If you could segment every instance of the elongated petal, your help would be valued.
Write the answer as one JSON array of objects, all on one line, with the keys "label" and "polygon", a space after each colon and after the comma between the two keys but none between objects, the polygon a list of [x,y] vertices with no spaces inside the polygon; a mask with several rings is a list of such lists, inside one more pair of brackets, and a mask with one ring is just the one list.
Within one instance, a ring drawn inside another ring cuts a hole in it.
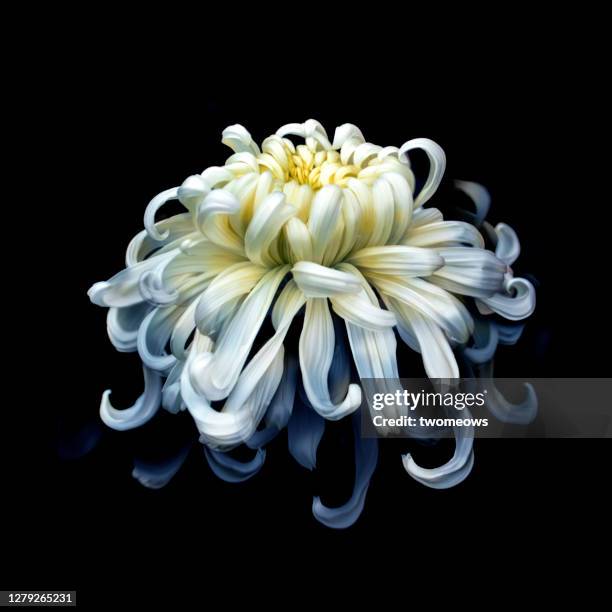
[{"label": "elongated petal", "polygon": [[143,393],[130,408],[119,410],[113,407],[109,398],[111,391],[107,389],[103,395],[100,407],[100,418],[110,428],[121,431],[139,427],[151,419],[155,414],[159,408],[161,400],[161,380],[159,374],[146,367],[143,367],[145,388]]},{"label": "elongated petal", "polygon": [[211,407],[209,399],[193,384],[200,378],[202,370],[201,356],[210,358],[213,345],[210,339],[196,331],[193,345],[181,377],[181,395],[201,434],[201,441],[211,448],[223,448],[228,449],[246,441],[253,435],[271,400],[275,393],[282,376],[283,362],[283,354],[281,350],[266,373],[256,384],[251,395],[244,401],[242,393],[236,402],[231,395],[220,412]]},{"label": "elongated petal", "polygon": [[265,461],[266,453],[264,449],[258,449],[253,459],[247,462],[241,462],[225,452],[215,451],[208,448],[204,447],[205,456],[210,467],[217,477],[227,482],[236,483],[245,481],[252,477],[260,471]]},{"label": "elongated petal", "polygon": [[234,231],[229,221],[229,216],[239,211],[240,203],[234,195],[225,189],[215,189],[206,196],[197,208],[196,223],[202,233],[212,242],[230,251],[240,254],[244,253],[242,238]]},{"label": "elongated petal", "polygon": [[515,231],[508,225],[504,223],[498,223],[495,227],[498,240],[495,251],[497,257],[508,265],[512,265],[520,255],[521,248],[519,239]]},{"label": "elongated petal", "polygon": [[379,331],[393,327],[396,323],[396,318],[392,313],[373,304],[369,300],[365,291],[362,291],[360,295],[340,296],[332,297],[331,301],[334,311],[346,321],[363,328],[373,331]]},{"label": "elongated petal", "polygon": [[393,230],[395,218],[395,208],[394,193],[390,183],[383,178],[379,178],[375,182],[372,188],[372,197],[375,214],[374,221],[367,244],[371,246],[383,245],[386,244]]},{"label": "elongated petal", "polygon": [[185,407],[180,392],[180,379],[185,365],[185,361],[177,361],[168,374],[162,388],[162,407],[169,412],[175,414],[184,409]]},{"label": "elongated petal", "polygon": [[[226,404],[227,411],[241,410],[260,382],[280,358],[280,370],[282,374],[282,358],[284,353],[283,342],[293,320],[304,304],[305,298],[293,281],[289,281],[285,286],[279,296],[272,313],[272,321],[276,333],[259,349],[246,366],[239,377]],[[257,413],[257,422],[261,421],[262,414]]]},{"label": "elongated petal", "polygon": [[195,312],[198,305],[198,299],[191,302],[184,310],[177,320],[171,333],[170,340],[170,349],[172,354],[179,360],[185,361],[187,355],[187,341],[192,335],[196,327],[195,316]]},{"label": "elongated petal", "polygon": [[263,266],[269,266],[278,265],[278,253],[272,248],[285,223],[297,214],[297,209],[292,205],[287,203],[285,196],[282,192],[273,192],[259,205],[249,225],[244,238],[246,254],[251,261]]},{"label": "elongated petal", "polygon": [[410,224],[412,219],[414,202],[413,201],[412,191],[408,182],[401,174],[394,172],[388,172],[382,175],[381,179],[387,182],[391,187],[394,199],[394,219],[391,233],[388,242],[394,244],[398,242],[405,233]]},{"label": "elongated petal", "polygon": [[426,373],[431,378],[450,379],[459,377],[459,369],[455,358],[446,336],[440,327],[433,321],[408,306],[399,304],[391,298],[390,304],[397,316],[398,324],[409,332],[410,336],[415,338],[419,345]]},{"label": "elongated petal", "polygon": [[424,204],[433,196],[439,185],[443,176],[446,164],[446,157],[442,148],[433,141],[426,138],[417,138],[407,142],[399,148],[399,159],[406,159],[406,153],[413,150],[420,149],[426,152],[429,159],[430,165],[430,169],[428,177],[423,187],[416,198],[414,205],[415,209]]},{"label": "elongated petal", "polygon": [[362,513],[369,484],[376,468],[378,456],[378,442],[376,438],[362,438],[359,427],[359,418],[355,413],[353,417],[355,468],[355,479],[353,491],[349,500],[341,506],[332,508],[325,506],[319,497],[314,497],[312,509],[313,514],[318,521],[331,528],[340,529],[347,528],[354,524]]},{"label": "elongated petal", "polygon": [[266,269],[248,262],[241,262],[230,266],[225,270],[217,275],[200,297],[195,313],[195,321],[199,330],[205,335],[212,337],[216,337],[225,321],[231,314],[238,299],[249,294],[266,273]]},{"label": "elongated petal", "polygon": [[265,316],[269,308],[280,283],[288,271],[288,266],[281,266],[266,273],[247,297],[231,320],[224,329],[215,347],[214,353],[202,356],[202,370],[197,382],[198,387],[205,396],[211,400],[218,400],[227,397],[234,386]]},{"label": "elongated petal", "polygon": [[[327,250],[331,247],[330,243],[333,237],[341,213],[342,189],[335,185],[326,185],[316,193],[311,204],[308,222],[308,228],[312,237],[313,256],[315,261],[319,263],[323,262]],[[336,243],[335,248],[339,246]]]},{"label": "elongated petal", "polygon": [[170,337],[175,324],[184,309],[180,307],[157,308],[151,311],[144,319],[139,328],[137,340],[137,347],[140,358],[148,368],[161,372],[167,372],[176,362],[176,357],[171,354],[166,354],[164,349]]},{"label": "elongated petal", "polygon": [[264,417],[266,425],[264,429],[257,430],[246,443],[249,448],[258,448],[271,441],[288,423],[291,417],[294,407],[297,380],[298,366],[298,362],[296,358],[291,355],[287,355],[285,359],[285,364],[281,381]]},{"label": "elongated petal", "polygon": [[323,298],[310,298],[307,302],[303,328],[300,338],[299,346],[300,362],[304,387],[308,398],[314,409],[323,417],[332,420],[337,420],[357,409],[361,402],[361,388],[357,385],[350,385],[346,398],[340,404],[335,404],[331,401],[328,385],[328,377],[334,350],[334,342],[335,338],[331,316],[328,309],[327,300]]},{"label": "elongated petal", "polygon": [[180,253],[178,248],[162,255],[152,257],[125,269],[115,275],[107,281],[95,283],[88,291],[89,298],[96,305],[108,307],[125,307],[134,305],[144,301],[139,289],[139,280],[142,275],[158,266],[168,262]]},{"label": "elongated petal", "polygon": [[286,241],[289,248],[287,255],[290,260],[294,262],[305,261],[310,261],[313,257],[312,237],[307,226],[302,220],[297,217],[292,217],[287,222],[284,227]]},{"label": "elongated petal", "polygon": [[178,197],[178,186],[164,191],[159,194],[152,199],[145,210],[144,221],[145,228],[150,237],[155,240],[162,241],[168,237],[168,230],[164,231],[164,233],[159,233],[158,229],[155,222],[155,214],[165,203]]},{"label": "elongated petal", "polygon": [[[244,369],[226,402],[222,412],[229,414],[249,412],[250,418],[228,423],[225,429],[218,430],[214,424],[199,417],[200,429],[204,440],[209,444],[227,446],[239,440],[250,445],[257,444],[257,440],[253,440],[256,430],[280,384],[283,371],[283,341],[294,317],[304,303],[304,297],[291,280],[284,288],[275,305],[272,317],[276,332],[255,355]],[[208,404],[200,400],[192,405],[194,410],[205,415],[209,413]],[[197,360],[190,357],[191,376],[200,379],[197,367]]]},{"label": "elongated petal", "polygon": [[456,298],[446,291],[422,279],[414,278],[389,277],[376,274],[367,274],[366,276],[382,294],[393,298],[420,313],[425,317],[431,320],[444,330],[450,339],[459,343],[465,343],[473,331],[473,319],[463,304]]},{"label": "elongated petal", "polygon": [[[398,374],[396,356],[396,340],[394,332],[390,327],[377,331],[373,331],[346,321],[347,333],[354,361],[360,378],[379,378],[398,379]],[[365,279],[355,267],[347,263],[338,266],[341,270],[352,274],[359,278],[363,289],[370,302],[374,307],[379,305],[377,297]]]},{"label": "elongated petal", "polygon": [[298,286],[307,297],[319,298],[345,294],[355,294],[360,292],[361,284],[358,278],[349,273],[327,267],[311,262],[302,261],[295,264],[291,270],[294,279]]},{"label": "elongated petal", "polygon": [[137,340],[138,330],[144,319],[152,307],[146,303],[135,304],[135,305],[123,308],[110,308],[107,317],[107,327],[108,335],[114,347],[121,352],[132,352],[137,350]]},{"label": "elongated petal", "polygon": [[422,484],[435,489],[445,489],[455,486],[464,480],[469,474],[473,466],[474,458],[472,447],[473,443],[473,428],[463,427],[457,427],[455,430],[456,446],[454,454],[450,461],[442,466],[435,468],[423,468],[418,466],[410,454],[402,456],[402,462],[407,472],[416,480]]},{"label": "elongated petal", "polygon": [[481,298],[488,297],[501,290],[507,268],[506,264],[490,251],[469,247],[445,247],[437,249],[444,261],[444,266],[434,272],[429,281],[453,293]]},{"label": "elongated petal", "polygon": [[459,221],[436,221],[438,222],[429,223],[415,227],[410,226],[402,239],[402,244],[421,247],[434,247],[453,246],[465,244],[481,248],[484,248],[484,240],[478,230],[471,224]]},{"label": "elongated petal", "polygon": [[445,262],[440,253],[430,249],[400,245],[387,245],[389,246],[367,247],[352,254],[347,261],[366,272],[370,271],[384,274],[408,276],[428,276],[443,266]]},{"label": "elongated petal", "polygon": [[180,245],[180,253],[165,264],[164,268],[158,268],[162,273],[162,278],[165,283],[171,283],[172,277],[184,275],[195,276],[211,280],[217,275],[233,264],[247,261],[243,253],[238,253],[227,250],[223,245],[218,245],[203,238],[202,240],[193,242],[187,239]]},{"label": "elongated petal", "polygon": [[312,470],[316,467],[316,458],[317,450],[325,429],[325,423],[323,418],[308,405],[296,397],[294,409],[288,424],[288,447],[290,453],[298,463],[307,469]]}]

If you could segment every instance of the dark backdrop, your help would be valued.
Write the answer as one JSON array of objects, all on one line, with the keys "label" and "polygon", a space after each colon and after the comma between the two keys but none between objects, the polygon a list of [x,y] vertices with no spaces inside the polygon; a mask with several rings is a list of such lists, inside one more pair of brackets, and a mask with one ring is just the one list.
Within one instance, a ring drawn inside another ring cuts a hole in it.
[{"label": "dark backdrop", "polygon": [[[303,584],[344,568],[359,573],[358,553],[366,553],[370,563],[385,564],[390,556],[428,555],[442,568],[460,562],[465,549],[517,552],[532,559],[586,540],[599,541],[604,514],[603,495],[609,488],[609,441],[487,440],[475,442],[476,464],[470,477],[454,490],[436,491],[422,487],[403,472],[398,445],[384,444],[361,519],[347,531],[332,531],[319,525],[310,514],[312,495],[321,495],[328,504],[340,503],[351,493],[351,449],[340,435],[322,443],[319,470],[311,475],[288,456],[284,432],[270,447],[263,471],[246,483],[232,485],[216,480],[205,463],[200,445],[194,444],[184,467],[164,490],[147,490],[130,477],[135,452],[170,432],[177,438],[195,431],[188,415],[168,416],[138,432],[116,433],[95,424],[101,391],[111,387],[116,405],[125,405],[140,393],[142,382],[137,357],[116,353],[105,336],[105,311],[88,303],[87,287],[121,269],[128,240],[142,228],[143,210],[152,196],[208,166],[222,163],[229,152],[220,142],[223,127],[243,123],[258,142],[285,123],[316,118],[332,133],[344,121],[357,124],[371,143],[399,145],[411,137],[430,136],[446,150],[448,165],[441,193],[449,195],[452,177],[485,183],[492,195],[491,220],[509,222],[518,232],[524,249],[515,269],[538,282],[538,307],[518,345],[500,349],[497,374],[501,376],[606,376],[607,299],[598,287],[607,235],[604,222],[605,194],[594,193],[591,140],[599,132],[591,98],[578,79],[572,59],[551,63],[546,53],[488,61],[483,51],[464,61],[445,60],[446,70],[431,73],[395,66],[383,73],[375,60],[354,72],[307,79],[308,65],[296,72],[245,70],[238,86],[212,76],[204,65],[193,70],[160,58],[92,56],[87,72],[74,72],[62,93],[56,120],[57,163],[66,185],[55,197],[63,204],[46,215],[60,240],[48,238],[62,274],[41,274],[40,284],[49,292],[52,353],[44,368],[45,388],[31,391],[52,394],[53,435],[45,437],[52,460],[23,459],[16,473],[43,494],[26,493],[9,507],[11,543],[21,541],[8,571],[13,583],[31,588],[77,588],[83,601],[112,597],[118,590],[141,594],[145,583],[167,591],[173,577],[190,574],[192,587],[211,588],[232,570],[242,574],[259,567],[264,576],[261,588],[286,572]],[[75,458],[74,436],[82,427],[99,441],[89,454]],[[297,567],[311,555],[306,571]]]}]

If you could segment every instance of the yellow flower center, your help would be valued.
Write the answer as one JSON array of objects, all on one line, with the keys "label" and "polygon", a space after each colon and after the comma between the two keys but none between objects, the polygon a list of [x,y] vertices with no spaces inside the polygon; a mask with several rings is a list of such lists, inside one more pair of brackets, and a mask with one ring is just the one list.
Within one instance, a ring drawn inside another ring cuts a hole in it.
[{"label": "yellow flower center", "polygon": [[276,140],[276,147],[267,149],[264,145],[264,152],[257,157],[261,172],[271,171],[275,178],[285,181],[294,181],[300,185],[309,185],[314,191],[328,184],[334,184],[342,187],[346,186],[350,178],[356,178],[362,169],[355,165],[345,165],[341,161],[339,152],[334,150],[326,151],[314,151],[306,145],[299,145],[295,148],[291,148],[285,144],[280,145]]},{"label": "yellow flower center", "polygon": [[296,153],[290,156],[289,176],[294,179],[300,184],[308,184],[315,190],[327,184],[336,184],[344,187],[350,177],[356,177],[361,169],[354,165],[343,165],[340,160],[340,154],[336,151],[319,151],[314,153],[305,146],[297,146]]}]

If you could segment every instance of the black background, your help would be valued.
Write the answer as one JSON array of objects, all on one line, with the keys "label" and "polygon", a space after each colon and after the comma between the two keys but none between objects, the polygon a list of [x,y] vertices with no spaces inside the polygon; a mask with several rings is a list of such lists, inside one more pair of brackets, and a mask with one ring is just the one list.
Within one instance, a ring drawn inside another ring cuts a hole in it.
[{"label": "black background", "polygon": [[[111,53],[112,31],[106,32],[101,52],[86,50],[86,70],[73,60],[83,46],[72,47],[63,57],[74,69],[60,78],[53,104],[57,174],[64,183],[44,231],[55,261],[37,279],[49,302],[43,333],[47,348],[40,387],[31,389],[53,417],[42,443],[52,459],[43,460],[20,449],[25,437],[16,439],[18,493],[7,506],[6,541],[13,552],[2,582],[20,588],[76,588],[81,602],[111,601],[119,591],[132,597],[167,594],[178,583],[195,588],[202,603],[237,572],[236,591],[251,572],[260,578],[259,586],[244,589],[258,599],[288,576],[304,592],[342,572],[354,581],[386,566],[391,579],[408,579],[408,569],[423,564],[449,575],[464,563],[465,552],[479,550],[481,560],[518,554],[526,564],[563,554],[569,545],[604,544],[605,495],[609,492],[609,441],[483,440],[475,442],[476,465],[466,482],[448,491],[427,490],[407,476],[400,463],[401,445],[384,444],[361,519],[347,531],[332,531],[316,523],[310,511],[313,494],[338,505],[351,493],[351,449],[338,430],[322,443],[319,468],[313,475],[296,464],[287,452],[285,433],[270,446],[263,470],[249,482],[231,486],[214,478],[195,442],[184,467],[166,489],[147,491],[130,477],[134,453],[170,432],[178,438],[195,432],[188,415],[162,415],[160,421],[137,432],[103,432],[97,446],[83,458],[67,458],[75,431],[95,420],[102,391],[111,387],[116,405],[126,405],[141,392],[141,373],[135,356],[115,353],[105,334],[105,311],[88,303],[86,289],[120,270],[127,241],[142,228],[143,210],[152,196],[210,165],[222,164],[229,151],[220,143],[223,127],[241,122],[258,142],[285,123],[317,118],[332,136],[337,124],[356,123],[371,143],[399,145],[410,138],[426,136],[441,144],[447,155],[446,177],[435,203],[452,197],[450,179],[474,180],[487,185],[493,198],[489,219],[507,222],[517,230],[524,248],[515,269],[538,280],[538,306],[518,346],[501,348],[496,360],[498,376],[609,376],[605,352],[609,299],[600,287],[607,233],[604,225],[609,192],[597,193],[593,181],[599,150],[594,148],[603,126],[598,119],[597,75],[586,71],[589,61],[567,42],[533,38],[526,25],[520,45],[513,34],[506,52],[493,54],[490,38],[460,58],[461,37],[437,58],[409,46],[363,54],[354,65],[327,67],[318,53],[296,53],[286,68],[274,67],[270,50],[250,53],[246,45],[236,59],[217,48],[221,73],[212,73],[205,51],[194,67],[165,52]],[[498,579],[514,580],[513,568],[504,569]],[[423,462],[441,458],[423,454]]]}]

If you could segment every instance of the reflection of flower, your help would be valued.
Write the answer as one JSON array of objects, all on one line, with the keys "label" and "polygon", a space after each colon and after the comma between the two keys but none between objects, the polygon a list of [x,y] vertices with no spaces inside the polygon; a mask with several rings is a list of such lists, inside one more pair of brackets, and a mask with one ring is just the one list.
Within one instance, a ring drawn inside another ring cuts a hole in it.
[{"label": "reflection of flower", "polygon": [[[335,373],[338,350],[333,313],[344,320],[352,357],[360,378],[397,378],[395,326],[404,342],[421,353],[428,376],[449,379],[460,375],[451,346],[466,343],[473,331],[473,319],[459,296],[474,297],[481,312],[496,312],[515,321],[532,313],[536,296],[529,281],[514,277],[509,267],[518,254],[518,240],[510,227],[499,223],[496,254],[485,249],[483,238],[474,225],[459,221],[444,221],[440,210],[423,207],[435,193],[444,172],[445,156],[438,144],[423,138],[408,141],[400,148],[367,144],[358,128],[348,123],[337,128],[332,144],[320,124],[312,119],[303,124],[289,124],[257,146],[242,125],[226,128],[222,141],[236,152],[220,167],[212,167],[155,197],[145,211],[145,229],[132,240],[127,251],[126,268],[108,281],[95,284],[88,293],[93,303],[109,307],[108,330],[111,341],[119,351],[138,351],[144,366],[145,390],[134,406],[124,411],[113,408],[105,391],[100,416],[111,428],[128,429],[148,421],[160,405],[172,412],[186,408],[195,420],[203,442],[211,449],[226,450],[263,435],[258,426],[263,419],[277,430],[287,423],[282,406],[293,405],[298,370],[306,402],[325,419],[337,420],[355,411],[361,404],[361,388],[355,384],[345,384],[339,396]],[[429,157],[430,171],[424,185],[415,196],[415,178],[406,154],[421,148]],[[296,368],[285,353],[284,342],[292,321],[305,308]],[[178,199],[188,212],[155,223],[156,210],[171,199]],[[255,352],[254,346],[269,311],[274,332]],[[474,184],[462,183],[457,185],[469,194]],[[294,145],[289,136],[305,139],[305,144]],[[210,404],[225,401],[220,411]]]}]

